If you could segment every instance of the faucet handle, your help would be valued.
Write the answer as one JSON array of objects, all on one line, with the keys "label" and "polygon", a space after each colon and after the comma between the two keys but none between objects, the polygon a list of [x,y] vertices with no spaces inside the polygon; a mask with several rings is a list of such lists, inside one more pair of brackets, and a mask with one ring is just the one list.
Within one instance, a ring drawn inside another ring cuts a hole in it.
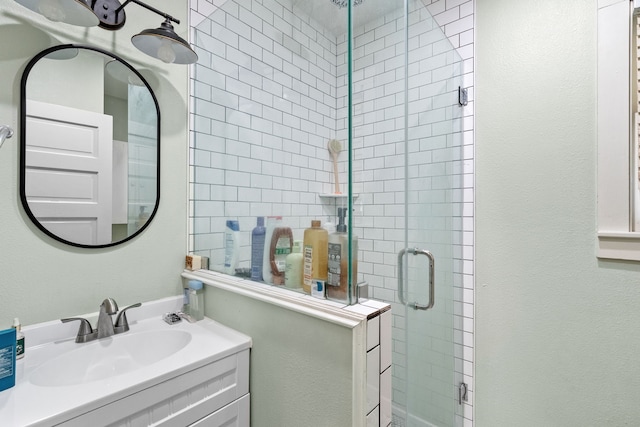
[{"label": "faucet handle", "polygon": [[131,308],[139,307],[143,304],[137,303],[127,307],[120,311],[116,319],[115,326],[114,324],[115,333],[120,333],[125,332],[129,330],[129,326],[128,321],[126,315],[126,311]]},{"label": "faucet handle", "polygon": [[64,318],[60,320],[63,323],[67,323],[73,321],[80,321],[80,325],[75,341],[77,343],[82,343],[92,340],[94,332],[89,321],[83,318]]}]

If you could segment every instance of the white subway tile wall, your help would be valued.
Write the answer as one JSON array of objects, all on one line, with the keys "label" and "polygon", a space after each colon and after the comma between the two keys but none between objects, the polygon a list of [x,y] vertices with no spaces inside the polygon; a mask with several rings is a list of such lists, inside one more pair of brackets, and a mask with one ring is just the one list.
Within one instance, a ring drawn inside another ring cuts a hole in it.
[{"label": "white subway tile wall", "polygon": [[[190,244],[196,253],[210,257],[213,269],[222,262],[225,219],[239,219],[241,232],[241,267],[250,265],[250,233],[258,216],[282,215],[298,239],[313,218],[325,220],[341,202],[317,196],[333,192],[332,164],[326,144],[331,137],[341,140],[346,151],[347,107],[346,35],[326,26],[293,7],[291,0],[191,0],[191,39],[201,60],[192,66],[190,158],[191,165]],[[444,366],[473,389],[473,37],[473,0],[410,1],[409,32],[409,168],[410,180],[410,204],[430,201],[431,211],[409,219],[409,229],[425,229],[419,221],[426,216],[432,222],[417,239],[428,239],[436,245],[434,252],[452,242],[453,249],[444,255],[452,261],[438,260],[439,264],[454,264],[451,272],[437,271],[441,279],[455,285],[450,298],[435,302],[453,317],[453,346],[438,338],[429,337],[435,357],[453,352],[454,366]],[[396,10],[354,29],[353,73],[354,141],[353,159],[355,204],[354,223],[359,239],[359,275],[371,285],[373,296],[393,303],[394,329],[404,328],[404,309],[398,302],[396,275],[397,254],[404,242],[404,123],[404,18],[401,10]],[[394,379],[394,401],[404,402],[403,332],[395,330],[394,358],[401,360]],[[443,397],[428,392],[436,412],[438,405],[450,408],[458,390],[453,384]],[[457,413],[454,425],[473,426],[471,398]],[[455,106],[458,84],[469,89],[469,105],[463,108]],[[342,191],[346,194],[347,152],[341,153],[339,166]],[[346,19],[345,9],[336,9],[335,20]],[[440,37],[434,24],[440,25],[447,38]],[[450,76],[463,71],[459,84]],[[432,23],[423,5],[436,19]],[[458,56],[449,52],[452,44]]]}]

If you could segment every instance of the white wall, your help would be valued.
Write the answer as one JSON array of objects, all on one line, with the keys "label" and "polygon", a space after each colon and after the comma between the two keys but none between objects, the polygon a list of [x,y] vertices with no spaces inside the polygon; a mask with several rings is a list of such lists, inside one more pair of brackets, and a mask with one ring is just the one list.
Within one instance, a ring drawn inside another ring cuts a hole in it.
[{"label": "white wall", "polygon": [[596,87],[595,76],[596,48],[596,2],[584,0],[517,2],[506,0],[477,1],[476,138],[476,353],[475,402],[477,426],[518,426],[637,425],[640,415],[636,391],[640,385],[638,358],[640,351],[640,264],[602,260],[595,258],[596,204]]},{"label": "white wall", "polygon": [[[13,138],[6,141],[0,150],[0,254],[0,329],[10,326],[14,316],[18,316],[24,325],[96,311],[103,298],[112,296],[121,305],[178,294],[181,287],[180,273],[183,267],[186,248],[187,186],[187,79],[188,67],[164,64],[137,51],[130,43],[130,37],[144,29],[157,27],[162,18],[134,4],[127,6],[128,23],[116,33],[94,28],[87,30],[65,24],[53,24],[11,0],[0,0],[0,123],[10,125],[15,131]],[[49,238],[32,224],[22,208],[19,196],[19,99],[20,79],[26,63],[38,52],[48,47],[65,43],[92,44],[115,52],[141,70],[153,88],[160,105],[162,125],[161,146],[161,197],[160,208],[153,222],[142,235],[123,245],[110,249],[88,250],[64,245]],[[187,2],[170,3],[154,0],[149,2],[184,21],[175,29],[185,38],[187,34]]]}]

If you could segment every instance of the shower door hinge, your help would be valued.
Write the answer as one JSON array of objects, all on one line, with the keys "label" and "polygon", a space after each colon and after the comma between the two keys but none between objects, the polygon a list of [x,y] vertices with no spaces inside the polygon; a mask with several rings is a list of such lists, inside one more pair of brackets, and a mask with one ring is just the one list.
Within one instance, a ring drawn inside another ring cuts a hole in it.
[{"label": "shower door hinge", "polygon": [[458,388],[458,402],[461,406],[463,402],[467,402],[468,400],[468,387],[466,383],[465,382],[461,382]]},{"label": "shower door hinge", "polygon": [[459,86],[458,91],[458,102],[460,106],[467,106],[468,104],[468,92],[467,88],[463,88]]}]

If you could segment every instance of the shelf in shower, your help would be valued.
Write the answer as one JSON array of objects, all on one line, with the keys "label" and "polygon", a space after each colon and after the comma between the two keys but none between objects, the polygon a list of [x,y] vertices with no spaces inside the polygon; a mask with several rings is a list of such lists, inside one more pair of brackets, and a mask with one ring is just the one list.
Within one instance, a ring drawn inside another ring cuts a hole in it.
[{"label": "shelf in shower", "polygon": [[[317,195],[321,198],[334,199],[346,199],[348,196],[348,194],[341,194],[329,193],[325,193],[323,194],[319,194]],[[358,198],[359,194],[354,194],[353,197],[354,200]]]}]

